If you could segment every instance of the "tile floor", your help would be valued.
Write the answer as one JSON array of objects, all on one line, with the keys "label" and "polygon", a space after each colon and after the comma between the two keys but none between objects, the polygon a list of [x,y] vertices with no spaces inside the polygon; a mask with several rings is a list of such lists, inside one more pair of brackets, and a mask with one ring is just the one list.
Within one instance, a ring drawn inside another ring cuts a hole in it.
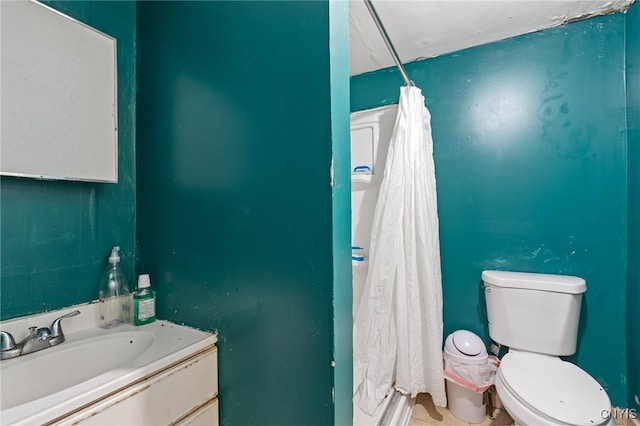
[{"label": "tile floor", "polygon": [[465,425],[480,425],[509,426],[513,425],[513,421],[509,415],[502,409],[495,409],[495,419],[486,418],[484,422],[479,424],[471,424],[461,420],[456,417],[446,408],[436,407],[433,403],[430,394],[419,394],[409,422],[409,426],[440,425],[452,426]]},{"label": "tile floor", "polygon": [[640,426],[640,419],[636,413],[632,415],[627,411],[623,411],[617,408],[612,408],[612,414],[616,420],[617,426]]},{"label": "tile floor", "polygon": [[[513,425],[513,421],[506,411],[501,408],[494,409],[494,419],[486,418],[485,421],[479,424],[471,424],[463,421],[454,416],[447,408],[436,407],[433,403],[429,394],[419,394],[409,422],[409,426],[417,426],[434,425],[453,426],[468,425],[475,426],[479,425],[484,426],[509,426]],[[628,414],[614,412],[613,415],[615,416],[618,426],[640,426],[640,421],[630,419]],[[499,401],[494,401],[496,408],[501,406]]]}]

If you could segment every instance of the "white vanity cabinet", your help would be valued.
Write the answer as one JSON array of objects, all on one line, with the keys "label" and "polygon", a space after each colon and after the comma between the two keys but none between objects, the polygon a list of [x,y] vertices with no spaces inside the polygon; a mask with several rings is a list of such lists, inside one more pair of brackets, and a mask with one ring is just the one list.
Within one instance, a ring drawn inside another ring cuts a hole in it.
[{"label": "white vanity cabinet", "polygon": [[53,425],[218,425],[218,387],[217,350],[216,346],[210,346],[198,352],[149,375],[135,382],[50,423]]}]

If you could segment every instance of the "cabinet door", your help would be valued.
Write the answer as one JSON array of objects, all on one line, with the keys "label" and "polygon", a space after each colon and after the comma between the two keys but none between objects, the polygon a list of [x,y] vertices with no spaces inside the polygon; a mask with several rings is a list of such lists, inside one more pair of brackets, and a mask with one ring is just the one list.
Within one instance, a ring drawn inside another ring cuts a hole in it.
[{"label": "cabinet door", "polygon": [[217,396],[217,349],[213,347],[199,354],[132,385],[85,408],[75,412],[53,424],[62,425],[167,425],[184,418],[190,413],[197,411],[203,406],[211,403]]}]

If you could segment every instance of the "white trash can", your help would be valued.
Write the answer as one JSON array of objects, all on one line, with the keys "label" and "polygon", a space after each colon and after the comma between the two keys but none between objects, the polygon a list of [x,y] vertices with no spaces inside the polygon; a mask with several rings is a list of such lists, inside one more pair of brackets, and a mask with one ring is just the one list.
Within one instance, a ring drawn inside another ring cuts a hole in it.
[{"label": "white trash can", "polygon": [[[446,380],[446,387],[448,403],[448,407],[451,413],[458,418],[466,422],[473,423],[481,423],[485,420],[486,414],[486,405],[484,402],[484,393],[475,391],[467,388],[451,380],[445,376]],[[465,330],[459,330],[449,335],[445,342],[444,353],[445,365],[448,358],[462,364],[473,365],[485,364],[488,363],[488,356],[486,348],[482,340],[475,334]]]}]

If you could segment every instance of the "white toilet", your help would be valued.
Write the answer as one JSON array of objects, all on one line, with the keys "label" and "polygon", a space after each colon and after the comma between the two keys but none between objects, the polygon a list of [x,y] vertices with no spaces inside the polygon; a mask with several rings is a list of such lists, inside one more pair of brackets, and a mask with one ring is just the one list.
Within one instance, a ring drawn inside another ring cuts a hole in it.
[{"label": "white toilet", "polygon": [[572,363],[564,361],[558,357],[575,354],[582,295],[586,290],[586,283],[580,277],[500,271],[482,271],[482,279],[484,283],[490,337],[496,342],[509,347],[509,351],[502,359],[496,377],[496,388],[502,403],[517,425],[527,426],[548,425],[617,425],[610,415],[611,403],[606,391],[587,373]]}]

